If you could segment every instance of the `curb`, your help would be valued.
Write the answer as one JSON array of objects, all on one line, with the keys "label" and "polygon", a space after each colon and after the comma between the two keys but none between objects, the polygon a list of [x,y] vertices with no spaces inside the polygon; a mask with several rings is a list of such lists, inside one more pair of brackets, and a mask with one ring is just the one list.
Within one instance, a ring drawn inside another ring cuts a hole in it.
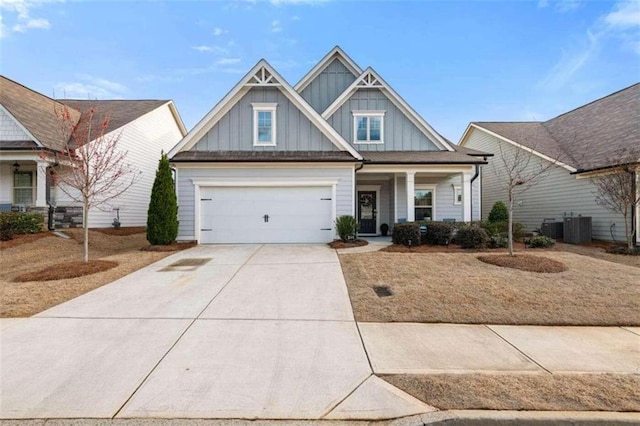
[{"label": "curb", "polygon": [[589,411],[509,411],[487,410],[451,410],[422,414],[389,421],[387,426],[424,426],[437,425],[458,426],[479,426],[498,425],[502,426],[531,425],[577,426],[582,425],[640,425],[640,412],[611,412]]}]

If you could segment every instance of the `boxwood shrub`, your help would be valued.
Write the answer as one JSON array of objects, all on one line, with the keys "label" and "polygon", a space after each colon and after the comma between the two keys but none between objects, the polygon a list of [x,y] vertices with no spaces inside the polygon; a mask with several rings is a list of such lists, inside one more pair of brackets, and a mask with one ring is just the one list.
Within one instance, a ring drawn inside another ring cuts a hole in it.
[{"label": "boxwood shrub", "polygon": [[422,243],[432,245],[449,245],[451,241],[453,233],[454,228],[452,223],[446,222],[421,222],[420,224],[426,226],[426,233],[422,237]]},{"label": "boxwood shrub", "polygon": [[9,212],[2,212],[0,215],[0,228],[5,229],[9,227],[14,234],[34,234],[42,232],[44,223],[44,216],[40,213]]},{"label": "boxwood shrub", "polygon": [[526,241],[527,247],[534,248],[547,248],[551,247],[555,244],[555,240],[551,238],[544,236],[539,235],[531,238]]},{"label": "boxwood shrub", "polygon": [[410,222],[406,223],[399,223],[394,225],[392,235],[392,242],[395,244],[399,244],[407,246],[415,246],[420,245],[421,241],[420,228],[420,224],[415,222]]},{"label": "boxwood shrub", "polygon": [[475,224],[470,224],[472,225],[459,226],[456,234],[455,241],[458,244],[463,248],[469,249],[476,248],[483,248],[487,247],[490,241],[489,233],[483,228]]}]

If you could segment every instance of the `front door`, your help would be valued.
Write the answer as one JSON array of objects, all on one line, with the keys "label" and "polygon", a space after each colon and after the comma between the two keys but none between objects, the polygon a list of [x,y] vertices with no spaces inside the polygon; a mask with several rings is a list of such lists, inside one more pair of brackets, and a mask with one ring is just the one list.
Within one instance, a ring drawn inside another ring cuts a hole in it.
[{"label": "front door", "polygon": [[375,234],[376,232],[377,213],[376,208],[377,203],[375,191],[358,191],[358,211],[359,233],[364,234]]}]

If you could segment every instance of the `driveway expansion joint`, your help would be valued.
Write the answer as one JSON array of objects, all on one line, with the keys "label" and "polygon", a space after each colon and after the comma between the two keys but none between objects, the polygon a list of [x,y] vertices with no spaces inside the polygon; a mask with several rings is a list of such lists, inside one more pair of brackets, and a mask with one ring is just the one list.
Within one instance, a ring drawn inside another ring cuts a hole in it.
[{"label": "driveway expansion joint", "polygon": [[508,340],[495,330],[489,325],[485,324],[484,326],[510,346],[520,353],[527,359],[536,365],[549,374],[553,374],[553,372],[545,367],[540,363],[526,353]]}]

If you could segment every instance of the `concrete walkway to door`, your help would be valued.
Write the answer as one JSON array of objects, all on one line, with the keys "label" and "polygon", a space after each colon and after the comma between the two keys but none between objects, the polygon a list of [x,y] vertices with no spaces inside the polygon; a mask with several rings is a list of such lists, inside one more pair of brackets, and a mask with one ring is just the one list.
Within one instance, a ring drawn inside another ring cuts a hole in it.
[{"label": "concrete walkway to door", "polygon": [[28,319],[10,322],[2,331],[0,418],[150,418],[375,419],[400,417],[434,410],[373,375],[353,315],[336,252],[322,245],[220,245],[200,246],[166,258],[110,284]]}]

